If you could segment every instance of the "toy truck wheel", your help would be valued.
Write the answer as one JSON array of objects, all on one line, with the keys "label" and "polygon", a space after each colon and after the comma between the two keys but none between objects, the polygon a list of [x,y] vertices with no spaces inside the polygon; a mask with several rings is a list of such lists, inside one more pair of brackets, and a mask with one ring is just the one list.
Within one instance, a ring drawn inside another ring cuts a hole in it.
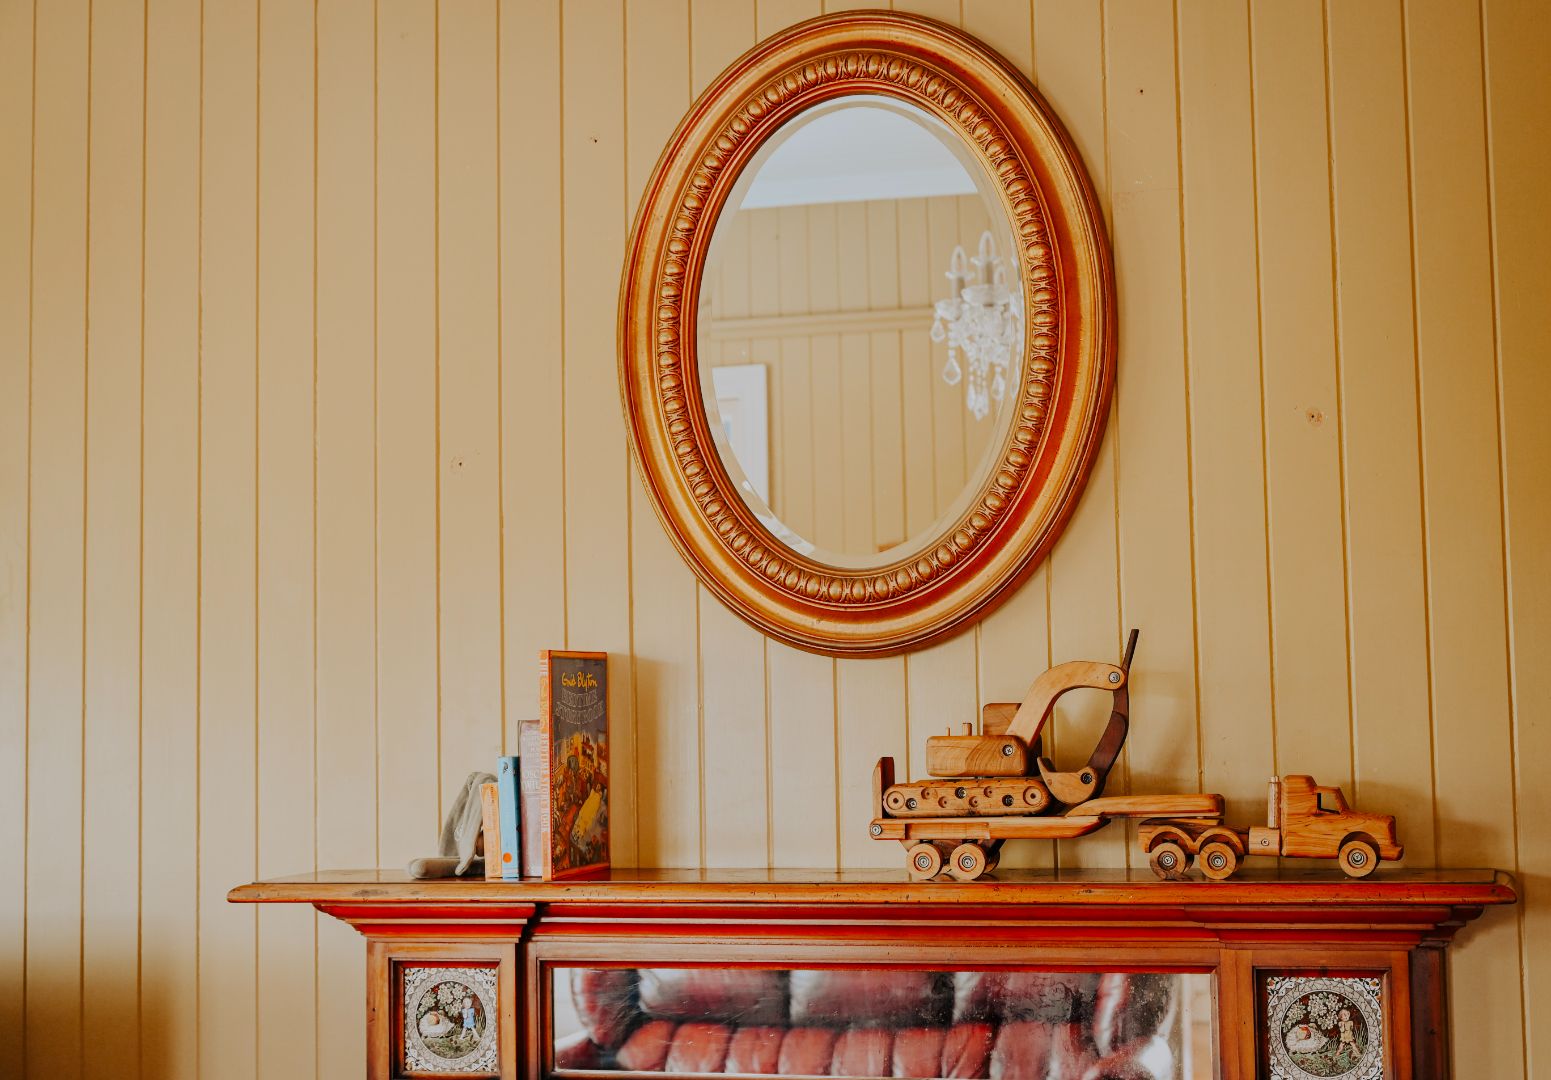
[{"label": "toy truck wheel", "polygon": [[1338,862],[1344,873],[1353,878],[1360,878],[1368,876],[1377,868],[1380,859],[1375,847],[1365,840],[1354,838],[1343,844],[1338,852]]},{"label": "toy truck wheel", "polygon": [[907,856],[910,874],[914,880],[926,880],[937,876],[943,869],[943,854],[934,844],[927,842],[920,842],[907,849]]},{"label": "toy truck wheel", "polygon": [[963,881],[974,881],[987,871],[989,862],[986,853],[979,845],[972,842],[964,842],[954,848],[950,856],[948,869],[952,876]]},{"label": "toy truck wheel", "polygon": [[1224,880],[1234,873],[1238,865],[1238,855],[1228,844],[1220,842],[1212,842],[1202,846],[1199,855],[1199,863],[1203,874],[1212,880]]},{"label": "toy truck wheel", "polygon": [[1183,878],[1190,865],[1191,858],[1181,845],[1172,841],[1165,841],[1155,845],[1149,853],[1149,863],[1156,876],[1166,880]]}]

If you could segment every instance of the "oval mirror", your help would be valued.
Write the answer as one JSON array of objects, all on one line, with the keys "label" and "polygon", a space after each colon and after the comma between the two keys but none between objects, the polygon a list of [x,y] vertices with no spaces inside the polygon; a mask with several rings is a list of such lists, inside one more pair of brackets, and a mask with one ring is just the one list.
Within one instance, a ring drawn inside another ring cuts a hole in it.
[{"label": "oval mirror", "polygon": [[749,511],[790,550],[829,565],[857,569],[882,567],[921,548],[958,517],[985,479],[1006,432],[1023,355],[1024,325],[1021,282],[1008,215],[983,169],[949,127],[916,105],[880,95],[856,94],[811,107],[788,122],[746,165],[714,228],[701,279],[696,335],[700,388],[719,458]]},{"label": "oval mirror", "polygon": [[879,655],[914,647],[967,626],[1009,592],[1050,547],[1074,504],[1102,432],[1113,374],[1113,298],[1108,251],[1092,191],[1071,143],[1028,82],[987,48],[955,29],[912,15],[858,12],[812,20],[759,45],[713,83],[682,122],[646,190],[627,256],[621,311],[621,378],[627,421],[647,490],[674,543],[703,582],[735,611],[767,633],[798,646],[837,655]]}]

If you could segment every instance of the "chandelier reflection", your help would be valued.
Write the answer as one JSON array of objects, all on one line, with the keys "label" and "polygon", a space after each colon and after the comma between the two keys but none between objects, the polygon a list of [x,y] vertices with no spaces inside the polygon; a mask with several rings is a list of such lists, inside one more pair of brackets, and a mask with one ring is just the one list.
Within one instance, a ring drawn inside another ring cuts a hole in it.
[{"label": "chandelier reflection", "polygon": [[962,246],[955,246],[947,273],[954,295],[935,303],[935,319],[931,332],[932,340],[948,344],[948,359],[941,375],[949,385],[958,385],[965,373],[959,359],[961,352],[969,373],[965,389],[965,405],[978,421],[985,417],[994,403],[1002,402],[1009,380],[1016,378],[1022,326],[1021,296],[1009,267],[998,254],[991,231],[981,234],[976,257],[968,258]]}]

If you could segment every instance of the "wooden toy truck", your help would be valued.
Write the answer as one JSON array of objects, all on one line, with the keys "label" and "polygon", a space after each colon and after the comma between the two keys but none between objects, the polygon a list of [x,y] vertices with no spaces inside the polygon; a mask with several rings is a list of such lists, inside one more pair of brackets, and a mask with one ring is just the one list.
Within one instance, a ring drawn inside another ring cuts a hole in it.
[{"label": "wooden toy truck", "polygon": [[1398,860],[1404,851],[1397,842],[1394,816],[1363,813],[1351,809],[1338,787],[1317,786],[1309,775],[1290,775],[1269,780],[1268,824],[1246,829],[1186,818],[1143,821],[1138,830],[1138,840],[1157,876],[1167,879],[1182,877],[1195,858],[1206,877],[1219,880],[1231,877],[1244,857],[1251,855],[1336,858],[1345,874],[1358,879],[1371,874],[1382,860]]}]

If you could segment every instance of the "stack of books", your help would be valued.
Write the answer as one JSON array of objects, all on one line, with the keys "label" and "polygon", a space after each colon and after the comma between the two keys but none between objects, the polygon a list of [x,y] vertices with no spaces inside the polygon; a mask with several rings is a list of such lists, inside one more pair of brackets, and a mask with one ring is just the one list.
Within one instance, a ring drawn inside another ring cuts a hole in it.
[{"label": "stack of books", "polygon": [[521,723],[518,754],[499,758],[496,784],[485,784],[481,790],[486,874],[489,879],[541,878],[547,880],[603,872],[609,864],[607,653],[546,650],[540,654],[539,718]]}]

